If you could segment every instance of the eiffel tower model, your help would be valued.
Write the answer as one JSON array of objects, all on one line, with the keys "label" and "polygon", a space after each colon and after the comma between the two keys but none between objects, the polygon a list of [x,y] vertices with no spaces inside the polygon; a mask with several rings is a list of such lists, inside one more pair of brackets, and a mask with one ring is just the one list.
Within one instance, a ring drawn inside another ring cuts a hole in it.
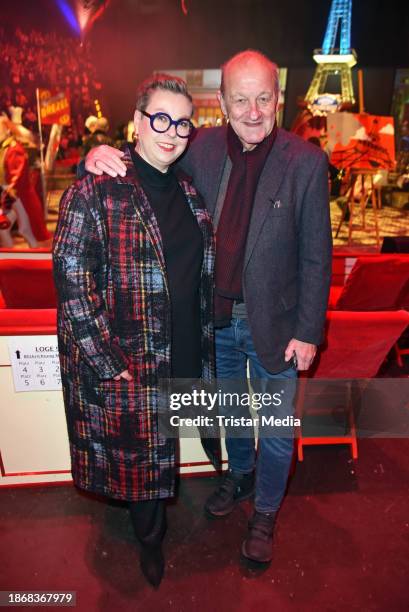
[{"label": "eiffel tower model", "polygon": [[[351,68],[357,63],[357,56],[355,50],[351,48],[350,34],[351,24],[352,0],[332,0],[331,7],[324,38],[322,48],[314,51],[313,57],[317,65],[314,75],[306,95],[299,100],[299,105],[302,109],[297,115],[290,130],[306,139],[312,136],[325,138],[326,130],[326,118],[328,113],[349,109],[356,103],[353,90]],[[340,77],[340,92],[336,94],[325,92],[328,78],[333,75]],[[338,34],[339,32],[339,47],[336,47]]]},{"label": "eiffel tower model", "polygon": [[[314,76],[305,97],[305,103],[313,115],[329,112],[353,106],[355,102],[352,80],[351,69],[357,62],[355,50],[351,48],[351,24],[352,0],[332,0],[330,12],[322,48],[314,51],[313,58],[317,64]],[[341,90],[340,94],[325,94],[326,81],[330,75],[340,75]],[[338,31],[339,33],[339,48],[336,47]]]}]

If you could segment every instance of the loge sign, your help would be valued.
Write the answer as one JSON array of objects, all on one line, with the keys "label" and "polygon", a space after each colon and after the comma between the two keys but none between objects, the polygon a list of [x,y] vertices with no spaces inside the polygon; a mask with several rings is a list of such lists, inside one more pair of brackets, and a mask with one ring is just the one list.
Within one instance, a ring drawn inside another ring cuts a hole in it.
[{"label": "loge sign", "polygon": [[56,335],[42,336],[17,336],[8,338],[8,346],[13,374],[14,386],[16,392],[32,391],[48,391],[61,389],[61,381],[57,339]]}]

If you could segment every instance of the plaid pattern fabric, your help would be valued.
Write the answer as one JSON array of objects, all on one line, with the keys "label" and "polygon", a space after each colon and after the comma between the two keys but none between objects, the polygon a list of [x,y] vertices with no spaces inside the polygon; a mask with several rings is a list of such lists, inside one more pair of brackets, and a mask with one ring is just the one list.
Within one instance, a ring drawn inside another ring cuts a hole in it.
[{"label": "plaid pattern fabric", "polygon": [[[135,501],[169,497],[174,494],[175,476],[175,442],[159,435],[157,425],[158,379],[170,377],[171,335],[170,305],[161,237],[153,211],[140,185],[131,159],[128,154],[124,159],[128,167],[127,177],[87,176],[70,187],[62,197],[53,250],[54,275],[58,296],[58,333],[62,382],[68,429],[74,482],[81,488],[122,500]],[[214,242],[210,218],[197,193],[186,176],[177,177],[203,235],[204,254],[201,278],[201,304],[203,355],[203,378],[210,383],[214,375],[212,296],[213,286]],[[127,368],[133,376],[131,383],[124,380],[114,381],[113,377]]]}]

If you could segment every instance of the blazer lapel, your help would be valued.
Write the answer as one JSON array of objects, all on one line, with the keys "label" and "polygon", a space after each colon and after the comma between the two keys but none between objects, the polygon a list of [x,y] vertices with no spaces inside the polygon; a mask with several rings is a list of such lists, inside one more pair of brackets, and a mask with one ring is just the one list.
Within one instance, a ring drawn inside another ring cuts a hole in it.
[{"label": "blazer lapel", "polygon": [[257,188],[250,223],[245,252],[244,267],[245,268],[251,256],[253,250],[257,242],[258,236],[271,205],[271,201],[275,199],[284,178],[286,174],[286,170],[291,158],[291,154],[287,150],[287,143],[282,143],[280,135],[280,131],[278,131],[276,140],[265,163]]},{"label": "blazer lapel", "polygon": [[211,183],[210,183],[212,190],[206,201],[206,205],[212,218],[215,213],[219,190],[222,180],[224,169],[228,158],[226,140],[224,137],[220,146],[214,148],[212,158],[209,159],[208,168],[214,168],[214,170]]},{"label": "blazer lapel", "polygon": [[[227,159],[227,127],[216,128],[212,140],[212,148],[206,147],[206,157],[199,166],[199,162],[197,160],[193,176],[195,185],[199,190],[205,201],[207,209],[212,217],[215,211],[218,195],[224,169]],[[194,146],[200,147],[202,136],[206,144],[206,128],[202,128],[197,135],[197,142]]]}]

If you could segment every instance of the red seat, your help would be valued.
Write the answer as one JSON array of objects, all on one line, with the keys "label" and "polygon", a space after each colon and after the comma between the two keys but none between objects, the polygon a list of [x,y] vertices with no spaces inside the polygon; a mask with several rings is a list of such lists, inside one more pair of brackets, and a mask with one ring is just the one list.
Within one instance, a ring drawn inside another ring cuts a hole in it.
[{"label": "red seat", "polygon": [[330,291],[328,306],[329,311],[330,310],[335,310],[340,297],[343,291],[344,287],[335,285],[336,286],[331,286]]},{"label": "red seat", "polygon": [[27,335],[52,335],[56,334],[56,328],[57,324],[56,315],[56,309],[0,309],[0,336]]},{"label": "red seat", "polygon": [[[305,375],[301,375],[297,410],[300,417],[302,416],[303,406],[308,378],[333,379],[366,379],[375,377],[386,356],[409,323],[409,313],[404,310],[389,312],[353,312],[331,311],[327,313],[326,334],[326,341],[319,353],[313,368]],[[299,429],[297,445],[299,461],[303,459],[303,446],[313,444],[350,444],[353,458],[357,458],[357,443],[354,423],[351,421],[350,431],[341,436],[305,437],[302,432],[302,425]]]},{"label": "red seat", "polygon": [[364,252],[361,248],[360,250],[349,248],[334,248],[332,260],[332,271],[331,286],[343,286],[353,266],[357,259],[363,256],[367,258],[371,257],[377,259],[384,256],[378,252]]},{"label": "red seat", "polygon": [[409,308],[409,255],[381,255],[377,257],[359,257],[355,263],[343,287],[336,286],[331,288],[331,292],[329,304],[330,309],[354,311],[377,311],[396,310],[400,308]]},{"label": "red seat", "polygon": [[[375,257],[362,257],[358,258],[343,287],[335,286],[331,287],[329,301],[329,309],[358,311],[395,310],[402,308],[409,310],[409,255],[401,254],[399,255],[379,255]],[[402,355],[409,355],[409,349],[400,347],[397,340],[395,350],[397,361],[400,367],[403,367]]]},{"label": "red seat", "polygon": [[8,309],[16,309],[55,308],[57,303],[56,295],[52,273],[52,260],[26,259],[4,259],[0,261],[0,289],[2,296],[4,307]]}]

